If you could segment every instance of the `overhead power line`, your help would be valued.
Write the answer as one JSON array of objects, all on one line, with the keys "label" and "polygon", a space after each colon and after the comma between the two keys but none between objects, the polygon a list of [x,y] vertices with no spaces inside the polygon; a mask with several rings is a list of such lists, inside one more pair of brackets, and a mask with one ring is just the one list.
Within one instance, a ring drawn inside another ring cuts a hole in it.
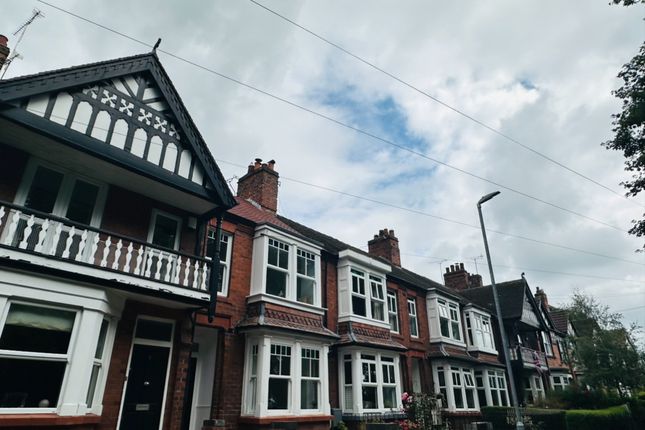
[{"label": "overhead power line", "polygon": [[566,170],[636,205],[643,207],[642,205],[619,192],[582,173],[527,145],[516,139],[511,136],[454,106],[436,97],[405,80],[382,68],[321,35],[255,0],[249,0],[250,2],[296,27],[375,70],[389,77],[412,90],[428,98],[446,108],[469,120],[512,143],[517,145],[557,166]]},{"label": "overhead power line", "polygon": [[[183,57],[165,50],[157,49],[157,51],[165,54],[175,59],[225,79],[306,112],[386,144],[428,160],[450,169],[509,191],[513,193],[596,223],[627,234],[628,231],[617,226],[534,196],[514,188],[502,184],[424,154],[397,143],[324,114],[249,84]],[[37,0],[41,3],[110,32],[123,37],[152,49],[153,45],[89,19],[42,0]]]},{"label": "overhead power line", "polygon": [[[363,196],[304,181],[299,179],[281,176],[280,179],[349,197],[404,211],[419,215],[428,217],[455,224],[475,229],[480,231],[480,226],[461,221],[440,216],[394,204]],[[623,262],[643,266],[645,263],[614,256],[598,253],[591,251],[541,240],[529,237],[501,231],[493,229],[487,229],[487,231],[501,235],[540,244],[594,256]],[[245,169],[247,166],[217,158],[216,161],[222,163]],[[439,257],[428,257],[435,258],[439,259]]]}]

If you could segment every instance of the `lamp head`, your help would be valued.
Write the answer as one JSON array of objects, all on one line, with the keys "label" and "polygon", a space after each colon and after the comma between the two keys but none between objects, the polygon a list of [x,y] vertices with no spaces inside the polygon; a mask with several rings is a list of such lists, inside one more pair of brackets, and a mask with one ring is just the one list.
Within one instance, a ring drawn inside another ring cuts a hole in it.
[{"label": "lamp head", "polygon": [[484,196],[478,201],[477,206],[482,206],[480,205],[490,200],[502,192],[498,191],[495,191]]}]

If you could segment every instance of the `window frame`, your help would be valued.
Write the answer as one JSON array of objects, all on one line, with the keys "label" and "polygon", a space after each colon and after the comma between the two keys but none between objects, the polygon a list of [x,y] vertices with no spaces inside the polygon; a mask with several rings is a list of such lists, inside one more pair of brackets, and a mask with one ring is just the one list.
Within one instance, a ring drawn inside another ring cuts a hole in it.
[{"label": "window frame", "polygon": [[[350,268],[350,293],[351,297],[350,304],[350,314],[351,316],[389,325],[389,310],[386,290],[386,277],[353,265]],[[362,315],[354,313],[354,297],[361,297],[365,302],[365,308],[366,314]],[[374,304],[380,304],[383,308],[384,320],[374,318],[373,311]],[[364,294],[356,293],[353,288],[355,278],[362,282],[364,289]],[[383,298],[375,297],[373,293],[373,287],[377,287],[383,296]],[[385,319],[387,316],[388,320]]]},{"label": "window frame", "polygon": [[[453,342],[457,342],[461,345],[465,344],[464,334],[462,328],[461,313],[458,303],[442,297],[437,297],[436,302],[439,326],[439,335],[442,339],[446,339]],[[448,334],[446,337],[441,330],[441,319],[444,318],[447,320]],[[442,309],[444,309],[446,316],[442,315]],[[459,339],[455,337],[455,332],[459,335]],[[457,319],[453,319],[453,314],[456,315]],[[455,331],[455,324],[457,325],[457,330]]]},{"label": "window frame", "polygon": [[176,221],[177,223],[175,234],[175,243],[171,249],[175,251],[179,251],[179,247],[181,242],[182,222],[181,217],[164,211],[153,207],[151,215],[148,232],[147,239],[148,244],[155,248],[164,248],[159,245],[153,244],[154,232],[157,221],[157,217],[160,215],[169,219]]},{"label": "window frame", "polygon": [[[437,382],[435,385],[435,393],[443,392],[446,404],[444,408],[450,411],[468,412],[480,410],[475,372],[473,368],[456,365],[446,362],[440,362],[433,365],[433,376]],[[464,407],[457,408],[455,398],[455,390],[460,390],[462,401]],[[471,391],[473,402],[473,408],[468,407],[468,400],[467,391]],[[444,385],[439,384],[441,380],[439,377],[442,372]],[[459,383],[455,383],[455,376],[458,377]]]},{"label": "window frame", "polygon": [[[232,251],[234,235],[228,232],[222,231],[221,235],[220,250],[220,267],[223,267],[223,273],[221,283],[218,287],[217,295],[225,297],[228,296]],[[216,232],[215,228],[207,228],[207,241],[215,241],[215,237],[211,237],[211,232],[214,236]],[[226,254],[222,260],[221,243],[227,241]],[[213,258],[206,254],[205,258],[209,259]],[[220,285],[222,288],[221,292],[219,289]]]},{"label": "window frame", "polygon": [[[506,372],[500,370],[489,368],[475,370],[475,379],[478,392],[480,391],[484,391],[486,404],[479,403],[480,408],[486,406],[510,406],[510,400],[506,378]],[[499,403],[495,404],[494,398],[496,398]]]},{"label": "window frame", "polygon": [[[495,340],[491,316],[471,309],[465,312],[466,328],[469,345],[468,350],[476,350],[494,354],[498,353]],[[490,341],[491,347],[480,343],[480,339],[485,342],[486,338]],[[488,331],[484,330],[486,323],[489,329]]]},{"label": "window frame", "polygon": [[[398,312],[398,296],[396,290],[387,290],[387,299],[388,319],[390,323],[390,331],[399,334],[400,332],[400,324]],[[393,318],[395,323],[396,329],[394,329],[392,324]]]},{"label": "window frame", "polygon": [[[321,306],[322,299],[321,286],[321,248],[304,242],[264,224],[256,229],[253,246],[253,258],[251,280],[251,293],[248,299],[249,303],[260,301],[271,302],[310,312],[322,314],[323,310]],[[297,265],[298,259],[298,249],[308,253],[314,257],[314,277],[306,277],[314,281],[313,304],[297,301],[298,271]],[[277,267],[268,264],[269,252],[269,239],[285,244],[288,248],[288,260],[287,269]],[[267,275],[269,268],[283,271],[287,275],[285,297],[267,293]]]},{"label": "window frame", "polygon": [[66,218],[74,186],[77,180],[85,182],[98,187],[97,195],[89,226],[98,228],[101,223],[107,196],[108,185],[96,179],[87,177],[65,168],[35,157],[31,157],[28,162],[24,172],[19,186],[14,199],[14,204],[24,206],[39,166],[56,172],[63,175],[63,177],[52,210],[50,214],[57,217]]},{"label": "window frame", "polygon": [[554,357],[554,351],[550,335],[550,332],[540,331],[540,337],[544,351],[545,355],[549,357]]},{"label": "window frame", "polygon": [[[328,363],[327,356],[329,345],[325,343],[318,343],[312,340],[298,340],[264,334],[257,336],[247,336],[244,360],[244,381],[249,382],[255,377],[256,384],[254,388],[250,383],[243,384],[242,395],[241,415],[260,418],[279,416],[326,415],[330,415],[329,402]],[[289,384],[288,409],[268,409],[269,380],[272,378],[287,379]],[[291,348],[290,359],[290,375],[275,375],[270,373],[271,351],[272,347],[277,345]],[[318,382],[318,409],[306,409],[302,408],[301,400],[302,380],[313,380]],[[302,370],[303,350],[311,350],[318,351],[318,377],[302,377]],[[257,347],[256,374],[252,375],[253,347]],[[255,404],[249,401],[255,397]]]},{"label": "window frame", "polygon": [[[343,364],[339,368],[338,375],[339,403],[343,412],[355,414],[372,413],[388,413],[399,410],[402,405],[398,404],[392,408],[384,408],[384,388],[395,387],[396,402],[400,402],[402,391],[402,379],[398,354],[387,351],[353,347],[338,349],[338,362]],[[376,388],[376,408],[364,408],[363,386]],[[362,376],[363,363],[375,365],[376,381],[365,383]],[[383,370],[384,366],[393,367],[395,383],[388,383],[384,382]],[[352,363],[348,370],[352,373],[350,379],[353,383],[346,384],[346,362]],[[351,388],[351,399],[347,398],[349,388]],[[374,358],[366,358],[365,356]]]},{"label": "window frame", "polygon": [[[419,328],[417,308],[416,302],[416,298],[407,298],[407,303],[409,320],[410,338],[419,338]],[[416,334],[413,334],[412,326],[414,330]],[[414,326],[412,323],[414,320]]]}]

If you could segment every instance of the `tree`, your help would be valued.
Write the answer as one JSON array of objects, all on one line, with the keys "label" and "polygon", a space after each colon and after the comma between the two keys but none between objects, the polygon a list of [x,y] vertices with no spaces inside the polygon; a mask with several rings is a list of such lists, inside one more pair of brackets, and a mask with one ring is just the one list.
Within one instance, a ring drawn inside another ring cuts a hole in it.
[{"label": "tree", "polygon": [[618,313],[610,313],[608,307],[600,304],[594,297],[575,292],[572,302],[567,308],[570,320],[576,329],[577,337],[573,340],[576,365],[583,370],[582,383],[598,388],[641,387],[645,385],[645,354],[636,344],[634,337],[637,327],[633,326],[626,328],[621,321],[622,315]]},{"label": "tree", "polygon": [[[625,158],[625,170],[632,172],[632,179],[621,183],[627,190],[626,196],[635,196],[645,189],[645,41],[641,46],[639,52],[629,63],[625,64],[618,75],[623,82],[622,86],[612,94],[622,100],[622,112],[613,115],[613,126],[614,138],[602,144],[608,149],[622,151]],[[633,225],[629,232],[639,237],[645,235],[645,219],[631,221]],[[645,0],[611,0],[615,4],[620,4],[627,6],[645,2]]]}]

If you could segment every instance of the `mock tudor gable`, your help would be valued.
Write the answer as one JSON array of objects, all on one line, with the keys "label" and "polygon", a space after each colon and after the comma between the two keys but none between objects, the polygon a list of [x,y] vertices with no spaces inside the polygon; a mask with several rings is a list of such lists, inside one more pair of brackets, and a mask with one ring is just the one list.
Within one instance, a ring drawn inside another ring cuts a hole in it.
[{"label": "mock tudor gable", "polygon": [[[135,56],[10,79],[0,82],[0,116],[8,120],[45,133],[67,145],[99,157],[213,202],[218,205],[231,206],[235,204],[226,184],[207,147],[155,53],[148,53]],[[2,127],[11,128],[6,122]]]}]

